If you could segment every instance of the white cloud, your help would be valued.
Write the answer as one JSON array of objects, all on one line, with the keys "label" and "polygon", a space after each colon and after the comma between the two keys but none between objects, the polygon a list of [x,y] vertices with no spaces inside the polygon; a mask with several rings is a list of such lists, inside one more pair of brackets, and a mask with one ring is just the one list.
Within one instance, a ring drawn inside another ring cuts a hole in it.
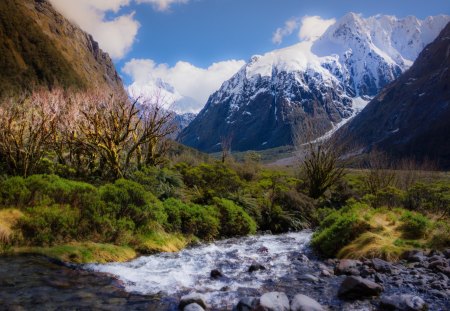
[{"label": "white cloud", "polygon": [[323,19],[319,16],[304,16],[301,21],[301,25],[298,36],[300,40],[311,41],[309,40],[314,40],[318,38],[323,34],[324,34],[327,29],[337,21],[334,18],[330,19]]},{"label": "white cloud", "polygon": [[50,0],[53,6],[66,17],[80,26],[84,30],[92,35],[96,41],[98,41],[102,49],[110,54],[113,59],[120,59],[128,52],[135,40],[139,27],[139,23],[134,18],[134,13],[121,15],[111,20],[107,20],[105,16],[107,11],[117,12],[123,7],[129,5],[130,0],[79,0],[75,1],[71,0]]},{"label": "white cloud", "polygon": [[277,28],[272,37],[272,42],[275,44],[281,44],[284,38],[292,34],[295,30],[299,29],[298,38],[302,41],[307,41],[314,40],[321,36],[326,30],[326,29],[337,21],[333,18],[334,19],[323,19],[319,16],[305,16],[301,18],[292,18],[286,21],[283,27]]},{"label": "white cloud", "polygon": [[133,79],[133,88],[143,88],[147,85],[151,85],[158,84],[157,81],[161,80],[171,85],[180,96],[191,98],[197,102],[198,106],[191,110],[197,112],[202,108],[211,94],[215,91],[219,89],[222,83],[232,77],[245,63],[243,60],[230,60],[214,63],[206,69],[197,67],[185,61],[179,61],[172,68],[165,64],[156,64],[153,60],[147,59],[131,59],[121,70]]},{"label": "white cloud", "polygon": [[183,4],[188,2],[190,0],[136,0],[137,3],[147,3],[152,4],[155,9],[159,11],[167,11],[173,3],[174,4],[179,3]]},{"label": "white cloud", "polygon": [[283,38],[292,34],[294,30],[298,29],[299,25],[299,21],[296,17],[286,21],[284,27],[280,28],[277,28],[277,29],[273,35],[272,40],[273,43],[277,44],[281,44],[283,40]]}]

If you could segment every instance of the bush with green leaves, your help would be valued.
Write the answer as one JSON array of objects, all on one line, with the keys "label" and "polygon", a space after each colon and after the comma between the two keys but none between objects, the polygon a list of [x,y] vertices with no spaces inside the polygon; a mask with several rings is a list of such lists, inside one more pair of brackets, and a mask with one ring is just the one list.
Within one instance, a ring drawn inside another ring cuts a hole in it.
[{"label": "bush with green leaves", "polygon": [[0,182],[0,204],[3,206],[24,206],[29,200],[31,194],[27,186],[24,178],[17,176],[8,178]]},{"label": "bush with green leaves", "polygon": [[220,229],[220,235],[223,237],[227,237],[242,236],[255,233],[257,228],[256,222],[245,212],[243,208],[237,205],[232,201],[226,199],[220,198],[214,198],[214,205],[218,208],[220,221],[221,224]]},{"label": "bush with green leaves", "polygon": [[430,226],[430,220],[425,216],[419,213],[407,211],[401,216],[400,220],[402,223],[401,228],[403,232],[403,237],[407,239],[418,239],[423,238],[426,234]]},{"label": "bush with green leaves", "polygon": [[199,192],[198,202],[208,204],[215,197],[227,197],[239,190],[243,185],[243,183],[235,171],[234,171],[226,165],[219,162],[212,164],[206,164],[204,163],[195,167],[184,168],[182,172],[185,184],[191,188],[196,188]]},{"label": "bush with green leaves", "polygon": [[212,240],[218,237],[220,228],[219,214],[216,208],[212,206],[203,206],[192,203],[185,203],[177,199],[171,198],[163,202],[164,209],[167,216],[167,221],[165,227],[168,230],[174,232],[180,232],[189,235],[193,235],[204,240]]},{"label": "bush with green leaves", "polygon": [[18,225],[27,244],[32,245],[47,246],[65,242],[76,239],[83,239],[78,234],[79,215],[78,210],[66,205],[55,205],[57,204],[49,206],[40,206],[28,209],[26,216],[20,219]]},{"label": "bush with green leaves", "polygon": [[152,166],[148,166],[136,171],[131,174],[130,179],[144,186],[146,190],[151,192],[157,197],[162,200],[166,199],[170,197],[178,197],[178,191],[183,185],[182,177],[180,173],[174,171],[167,168],[161,168]]},{"label": "bush with green leaves", "polygon": [[383,207],[387,207],[392,208],[402,206],[405,194],[403,191],[395,187],[390,186],[379,190],[374,194],[368,194],[364,196],[365,201],[367,201],[372,207],[376,208]]},{"label": "bush with green leaves", "polygon": [[404,201],[405,208],[415,211],[425,212],[438,214],[441,218],[450,216],[450,185],[447,183],[437,183],[431,184],[417,183],[407,191]]},{"label": "bush with green leaves", "polygon": [[118,220],[121,219],[129,219],[135,224],[136,228],[140,228],[149,224],[149,222],[156,222],[160,224],[165,224],[167,217],[163,210],[161,202],[152,194],[144,189],[142,185],[132,181],[123,179],[119,179],[113,184],[108,184],[100,187],[99,191],[101,199],[105,204],[103,213],[109,218]]},{"label": "bush with green leaves", "polygon": [[363,211],[371,208],[365,204],[353,202],[340,210],[335,211],[330,214],[321,222],[318,230],[314,233],[312,241],[312,246],[322,254],[328,257],[331,257],[336,255],[340,249],[355,239],[360,235],[370,229],[369,223],[362,218]]}]

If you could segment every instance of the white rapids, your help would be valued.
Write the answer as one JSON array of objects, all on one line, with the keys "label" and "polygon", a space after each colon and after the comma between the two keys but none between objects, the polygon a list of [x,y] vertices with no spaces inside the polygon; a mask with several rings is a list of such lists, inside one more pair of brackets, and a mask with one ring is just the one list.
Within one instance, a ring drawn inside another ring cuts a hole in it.
[{"label": "white rapids", "polygon": [[[95,264],[85,265],[85,269],[112,274],[123,282],[127,291],[145,294],[160,294],[170,296],[179,296],[183,294],[194,292],[203,293],[211,305],[223,304],[232,305],[246,292],[259,292],[266,282],[276,282],[280,278],[293,272],[292,256],[306,251],[313,232],[307,231],[278,235],[263,235],[224,240],[214,243],[186,249],[177,253],[164,253],[148,256],[143,256],[127,263]],[[249,265],[256,262],[263,265],[267,270],[248,273]],[[224,277],[216,280],[210,278],[210,271],[217,268],[223,273]]]}]

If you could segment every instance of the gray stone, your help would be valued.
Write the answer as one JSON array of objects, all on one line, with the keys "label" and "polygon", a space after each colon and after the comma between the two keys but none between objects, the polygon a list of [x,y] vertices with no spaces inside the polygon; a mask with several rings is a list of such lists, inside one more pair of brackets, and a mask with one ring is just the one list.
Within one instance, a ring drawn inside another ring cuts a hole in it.
[{"label": "gray stone", "polygon": [[392,265],[389,263],[383,260],[377,258],[373,258],[372,261],[373,268],[378,272],[385,273],[391,273],[392,271]]},{"label": "gray stone", "polygon": [[203,295],[202,295],[198,293],[192,293],[181,297],[179,305],[179,309],[184,310],[184,307],[190,304],[197,304],[203,308],[203,309],[207,309],[208,307],[205,301],[207,301],[206,300]]},{"label": "gray stone", "polygon": [[317,301],[307,296],[302,294],[297,294],[294,298],[291,303],[291,311],[325,311],[324,307],[320,305]]},{"label": "gray stone", "polygon": [[335,269],[335,274],[338,275],[359,275],[359,270],[356,268],[361,265],[361,262],[357,260],[343,259],[338,264]]},{"label": "gray stone", "polygon": [[422,298],[413,295],[403,294],[404,295],[399,295],[385,296],[381,297],[380,305],[385,308],[389,310],[408,311],[423,311],[428,309],[427,305]]},{"label": "gray stone", "polygon": [[351,276],[347,276],[341,284],[338,292],[338,296],[345,299],[358,299],[368,297],[376,296],[380,294],[383,290],[382,286],[372,281],[359,277]]},{"label": "gray stone", "polygon": [[195,303],[190,303],[192,304],[189,304],[183,308],[183,311],[204,311],[204,307],[203,309],[199,304]]},{"label": "gray stone", "polygon": [[246,297],[242,299],[238,302],[238,303],[234,310],[239,311],[252,311],[258,302],[256,298],[252,297]]},{"label": "gray stone", "polygon": [[281,292],[270,292],[262,295],[259,300],[259,304],[257,308],[257,310],[266,311],[289,311],[290,307],[289,300],[285,293]]},{"label": "gray stone", "polygon": [[319,280],[319,278],[313,275],[309,274],[307,274],[300,276],[299,279],[302,280],[313,282],[318,282]]},{"label": "gray stone", "polygon": [[254,263],[249,267],[248,272],[253,273],[251,272],[262,270],[266,270],[266,268],[262,265],[258,263]]}]

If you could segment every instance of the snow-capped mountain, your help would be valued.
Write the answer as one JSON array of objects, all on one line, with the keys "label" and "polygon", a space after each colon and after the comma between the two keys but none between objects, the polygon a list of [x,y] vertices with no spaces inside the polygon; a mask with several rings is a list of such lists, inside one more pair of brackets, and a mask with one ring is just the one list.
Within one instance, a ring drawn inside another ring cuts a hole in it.
[{"label": "snow-capped mountain", "polygon": [[166,109],[174,112],[178,115],[190,114],[197,113],[199,104],[192,98],[183,96],[171,85],[161,79],[157,79],[154,81],[150,81],[143,84],[136,82],[127,87],[127,91],[130,97],[137,100],[141,104],[151,103],[154,104],[158,104],[162,106]]},{"label": "snow-capped mountain", "polygon": [[345,149],[349,155],[358,155],[362,152],[370,152],[375,149],[389,154],[390,159],[407,159],[417,161],[427,161],[445,170],[450,168],[450,46],[450,22],[438,37],[421,52],[411,68],[392,83],[386,87],[370,102],[364,110],[338,131],[332,139]]},{"label": "snow-capped mountain", "polygon": [[302,139],[319,137],[333,130],[361,110],[371,97],[375,96],[384,86],[392,81],[409,68],[422,49],[435,38],[450,19],[450,16],[438,16],[420,20],[414,17],[408,17],[401,19],[391,16],[377,16],[365,18],[353,13],[349,13],[327,29],[325,33],[315,41],[305,41],[289,47],[253,57],[237,74],[223,84],[219,90],[210,96],[204,108],[195,119],[178,137],[180,142],[207,152],[220,151],[220,142],[223,137],[232,137],[232,150],[263,149],[292,144],[295,136]]}]

